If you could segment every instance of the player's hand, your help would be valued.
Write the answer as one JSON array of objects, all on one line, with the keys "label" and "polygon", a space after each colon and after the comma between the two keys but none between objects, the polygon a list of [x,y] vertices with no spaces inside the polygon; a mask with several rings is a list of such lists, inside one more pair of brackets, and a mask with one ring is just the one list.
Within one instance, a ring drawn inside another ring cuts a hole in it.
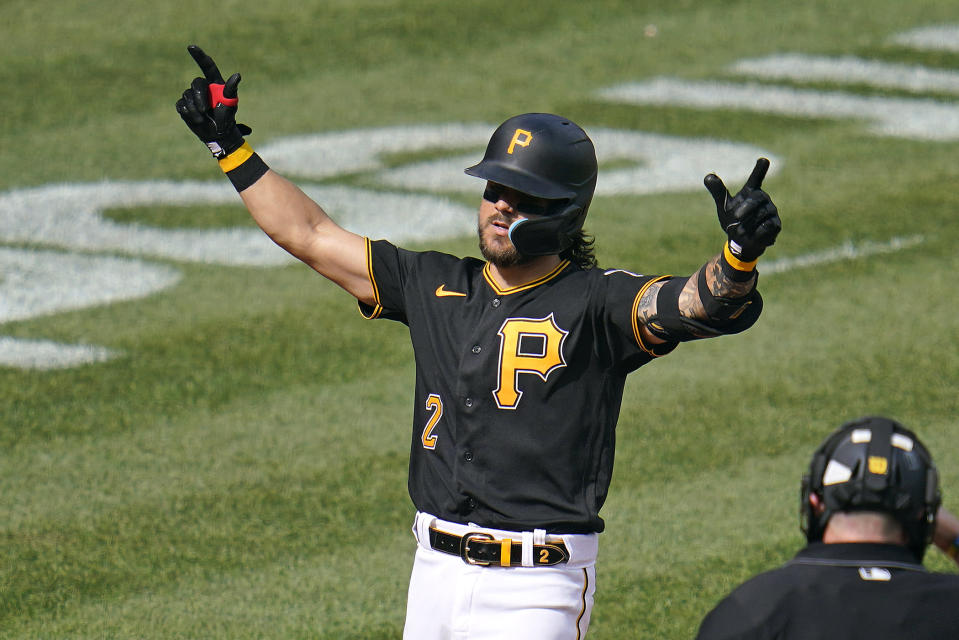
[{"label": "player's hand", "polygon": [[768,159],[760,158],[743,188],[734,197],[730,195],[723,182],[717,175],[711,173],[705,177],[704,183],[716,203],[719,221],[729,240],[730,251],[738,258],[746,262],[750,262],[758,258],[768,246],[772,246],[781,229],[781,221],[776,207],[766,193],[760,188],[770,164]]},{"label": "player's hand", "polygon": [[187,125],[200,140],[205,143],[216,158],[223,158],[242,146],[244,142],[243,136],[253,132],[248,126],[236,123],[235,116],[238,105],[237,87],[241,79],[240,73],[234,73],[225,83],[215,62],[197,45],[189,45],[188,50],[205,76],[195,78],[176,104],[176,110]]}]

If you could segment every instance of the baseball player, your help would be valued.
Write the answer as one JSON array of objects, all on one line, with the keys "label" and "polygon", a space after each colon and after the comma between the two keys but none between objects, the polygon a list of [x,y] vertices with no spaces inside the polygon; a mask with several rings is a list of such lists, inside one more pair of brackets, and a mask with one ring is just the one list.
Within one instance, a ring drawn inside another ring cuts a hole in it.
[{"label": "baseball player", "polygon": [[755,323],[762,309],[755,266],[764,249],[775,241],[781,225],[777,210],[761,186],[769,161],[760,159],[742,191],[731,197],[719,176],[705,177],[727,239],[724,249],[689,278],[597,268],[590,239],[582,230],[596,182],[597,164],[592,141],[577,124],[553,114],[529,113],[510,118],[493,132],[483,159],[465,172],[479,179],[478,236],[483,259],[401,249],[387,241],[361,237],[338,226],[318,204],[266,165],[245,140],[251,129],[236,123],[238,73],[224,81],[214,62],[196,45],[188,48],[202,71],[175,106],[190,129],[209,147],[259,226],[280,246],[355,297],[366,318],[386,318],[407,324],[417,362],[408,488],[417,512],[413,528],[418,545],[411,577],[404,638],[582,639],[588,629],[595,585],[596,539],[605,526],[599,512],[606,498],[613,464],[615,431],[626,375],[674,349],[680,342],[740,332]]},{"label": "baseball player", "polygon": [[847,422],[830,435],[816,451],[802,483],[800,513],[808,545],[783,567],[761,574],[741,585],[706,616],[699,630],[698,640],[770,640],[790,638],[841,638],[845,640],[938,640],[959,635],[959,576],[926,572],[921,563],[930,540],[956,560],[959,524],[954,515],[941,508],[938,474],[929,453],[913,432],[894,420],[873,416]]}]

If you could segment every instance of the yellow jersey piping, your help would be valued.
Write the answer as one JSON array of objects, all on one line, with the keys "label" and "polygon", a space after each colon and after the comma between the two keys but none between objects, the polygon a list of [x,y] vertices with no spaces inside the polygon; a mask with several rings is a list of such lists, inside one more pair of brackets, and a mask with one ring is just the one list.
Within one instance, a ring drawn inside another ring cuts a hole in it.
[{"label": "yellow jersey piping", "polygon": [[504,288],[500,287],[493,277],[490,270],[490,263],[487,262],[483,269],[483,276],[492,289],[499,295],[508,295],[534,288],[554,278],[569,265],[569,260],[562,260],[558,266],[547,274],[528,283],[514,287]]},{"label": "yellow jersey piping", "polygon": [[659,357],[653,350],[653,348],[646,346],[642,338],[638,318],[638,309],[641,298],[650,287],[655,283],[671,277],[667,275],[655,278],[646,283],[641,289],[636,296],[633,303],[631,313],[631,321],[635,340],[642,350],[653,357]]},{"label": "yellow jersey piping", "polygon": [[360,306],[360,312],[366,319],[375,319],[379,317],[383,310],[380,300],[378,289],[373,272],[373,263],[371,241],[367,236],[365,240],[367,264],[368,276],[372,287],[375,304],[370,315],[364,314]]}]

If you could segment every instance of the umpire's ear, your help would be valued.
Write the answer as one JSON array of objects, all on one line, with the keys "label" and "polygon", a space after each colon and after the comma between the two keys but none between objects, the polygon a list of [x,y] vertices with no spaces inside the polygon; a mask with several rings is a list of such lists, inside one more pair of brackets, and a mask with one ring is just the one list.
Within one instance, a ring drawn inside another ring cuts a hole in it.
[{"label": "umpire's ear", "polygon": [[825,507],[820,496],[814,492],[809,492],[809,502],[817,516],[821,515],[825,511]]}]

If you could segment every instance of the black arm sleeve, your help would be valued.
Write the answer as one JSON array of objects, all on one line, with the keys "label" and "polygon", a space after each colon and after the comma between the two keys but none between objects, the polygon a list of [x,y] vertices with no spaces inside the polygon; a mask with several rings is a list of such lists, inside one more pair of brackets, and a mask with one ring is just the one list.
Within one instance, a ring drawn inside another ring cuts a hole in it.
[{"label": "black arm sleeve", "polygon": [[687,282],[687,278],[672,278],[662,286],[657,296],[657,315],[649,321],[648,325],[651,332],[662,339],[682,341],[740,333],[753,325],[761,314],[763,303],[761,295],[755,288],[744,298],[726,298],[714,296],[710,291],[706,281],[705,267],[697,273],[697,286],[701,303],[706,312],[707,317],[703,319],[694,319],[682,316],[679,307],[680,295]]}]

